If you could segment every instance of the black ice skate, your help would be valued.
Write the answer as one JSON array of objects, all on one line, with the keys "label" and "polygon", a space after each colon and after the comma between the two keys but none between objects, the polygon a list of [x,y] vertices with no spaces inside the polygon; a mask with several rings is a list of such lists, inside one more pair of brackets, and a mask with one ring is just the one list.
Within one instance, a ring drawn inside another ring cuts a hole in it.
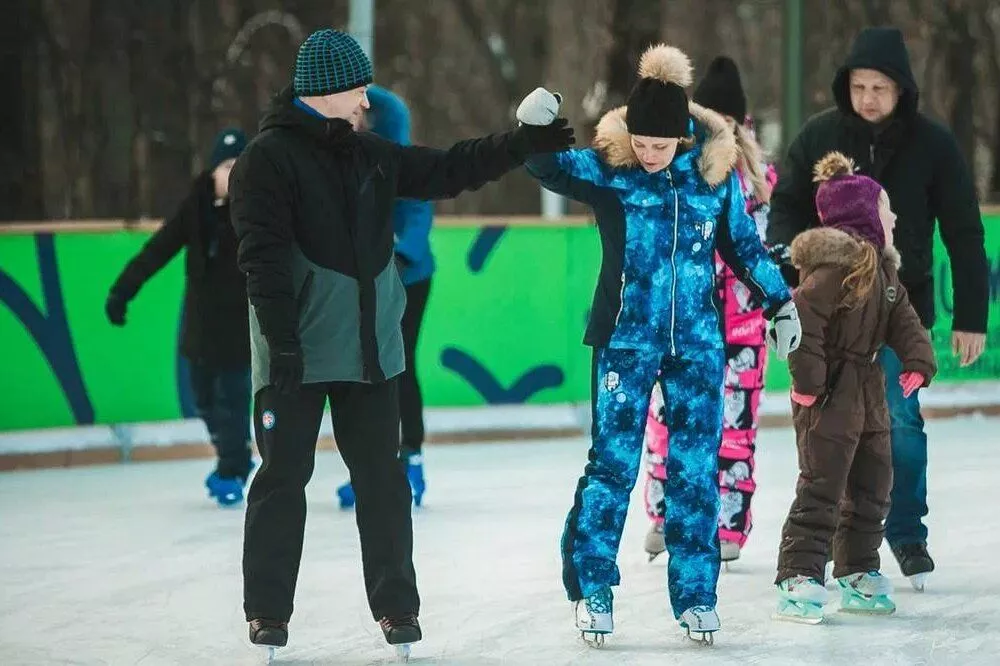
[{"label": "black ice skate", "polygon": [[384,634],[387,643],[395,647],[397,656],[401,661],[408,661],[412,644],[421,640],[422,634],[416,615],[411,614],[395,617],[384,617],[378,622]]},{"label": "black ice skate", "polygon": [[270,663],[274,658],[276,649],[286,646],[288,638],[287,622],[265,619],[252,619],[249,624],[249,638],[252,643],[264,649],[266,663]]},{"label": "black ice skate", "polygon": [[901,571],[916,591],[923,592],[926,579],[929,573],[933,571],[935,567],[934,562],[928,552],[926,545],[921,543],[905,544],[892,547],[892,551],[899,564]]}]

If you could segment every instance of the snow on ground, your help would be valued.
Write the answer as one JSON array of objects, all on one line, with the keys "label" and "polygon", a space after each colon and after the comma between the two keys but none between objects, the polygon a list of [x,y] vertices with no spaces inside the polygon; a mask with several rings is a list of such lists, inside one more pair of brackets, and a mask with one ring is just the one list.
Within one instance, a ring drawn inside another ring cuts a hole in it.
[{"label": "snow on ground", "polygon": [[[930,423],[931,550],[939,565],[924,595],[912,591],[883,547],[884,569],[896,582],[898,613],[887,618],[833,615],[827,624],[814,627],[773,621],[773,576],[780,528],[791,499],[796,475],[794,446],[790,430],[762,431],[758,451],[758,493],[754,501],[755,530],[741,560],[721,576],[719,592],[723,629],[710,649],[687,640],[672,618],[665,593],[665,557],[648,564],[641,547],[646,525],[639,491],[635,491],[619,560],[624,584],[616,590],[616,632],[603,650],[589,649],[579,639],[560,583],[559,536],[589,444],[583,439],[429,447],[426,453],[429,490],[425,507],[415,515],[415,559],[423,601],[421,619],[426,639],[413,648],[413,664],[768,664],[1000,664],[1000,577],[990,570],[989,553],[1000,552],[1000,533],[984,499],[995,494],[995,457],[1000,445],[1000,419],[968,417]],[[0,475],[0,662],[13,665],[89,664],[258,664],[259,653],[248,645],[241,605],[242,510],[221,510],[205,498],[201,486],[208,460],[17,472]],[[393,658],[365,604],[353,513],[337,510],[332,491],[346,476],[337,454],[321,453],[309,492],[309,519],[290,642],[277,663],[292,665],[389,663]]]}]

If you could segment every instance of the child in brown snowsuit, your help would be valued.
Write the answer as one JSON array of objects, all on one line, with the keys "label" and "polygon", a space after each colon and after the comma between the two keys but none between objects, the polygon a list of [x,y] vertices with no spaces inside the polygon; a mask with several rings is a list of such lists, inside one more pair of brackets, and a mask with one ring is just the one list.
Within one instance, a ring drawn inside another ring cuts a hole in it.
[{"label": "child in brown snowsuit", "polygon": [[[833,541],[834,575],[842,591],[842,609],[860,612],[892,613],[895,607],[890,598],[891,584],[879,571],[879,554],[892,483],[889,422],[884,382],[899,381],[906,395],[930,382],[937,370],[929,339],[898,277],[899,255],[891,243],[895,217],[883,188],[869,177],[855,174],[852,161],[833,151],[815,165],[815,180],[821,182],[815,198],[821,226],[802,233],[791,245],[791,258],[800,273],[800,285],[794,296],[802,327],[802,346],[788,358],[794,387],[791,394],[800,470],[796,496],[783,529],[778,565],[779,616],[810,622],[820,622],[825,599],[824,572],[829,544]],[[893,349],[902,361],[903,371],[899,377],[885,377],[876,355],[884,344]]]}]

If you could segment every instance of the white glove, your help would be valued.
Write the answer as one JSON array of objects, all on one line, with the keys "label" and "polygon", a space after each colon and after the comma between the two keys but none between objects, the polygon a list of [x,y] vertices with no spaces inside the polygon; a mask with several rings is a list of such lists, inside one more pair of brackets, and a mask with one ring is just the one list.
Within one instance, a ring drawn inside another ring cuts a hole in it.
[{"label": "white glove", "polygon": [[522,100],[516,111],[516,117],[519,122],[526,125],[543,126],[551,124],[558,114],[562,98],[558,93],[552,93],[542,87],[538,87]]},{"label": "white glove", "polygon": [[802,331],[796,307],[793,301],[788,301],[779,309],[769,323],[767,336],[768,346],[776,351],[777,357],[781,360],[787,359],[788,355],[799,347],[802,335]]}]

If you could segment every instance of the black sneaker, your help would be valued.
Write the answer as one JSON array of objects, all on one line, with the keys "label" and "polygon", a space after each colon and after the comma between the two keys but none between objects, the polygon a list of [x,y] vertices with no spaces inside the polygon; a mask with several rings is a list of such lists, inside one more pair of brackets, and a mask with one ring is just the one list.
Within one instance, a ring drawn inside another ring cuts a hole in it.
[{"label": "black sneaker", "polygon": [[929,554],[926,545],[921,543],[905,544],[892,547],[892,551],[899,564],[901,571],[905,577],[909,577],[934,571],[935,566],[933,560]]},{"label": "black sneaker", "polygon": [[384,617],[378,622],[381,628],[388,644],[393,645],[411,644],[421,640],[422,636],[421,630],[416,615],[411,614],[395,617]]},{"label": "black sneaker", "polygon": [[249,624],[249,637],[252,644],[268,647],[282,647],[286,646],[288,638],[287,622],[282,622],[261,618],[251,620]]}]

